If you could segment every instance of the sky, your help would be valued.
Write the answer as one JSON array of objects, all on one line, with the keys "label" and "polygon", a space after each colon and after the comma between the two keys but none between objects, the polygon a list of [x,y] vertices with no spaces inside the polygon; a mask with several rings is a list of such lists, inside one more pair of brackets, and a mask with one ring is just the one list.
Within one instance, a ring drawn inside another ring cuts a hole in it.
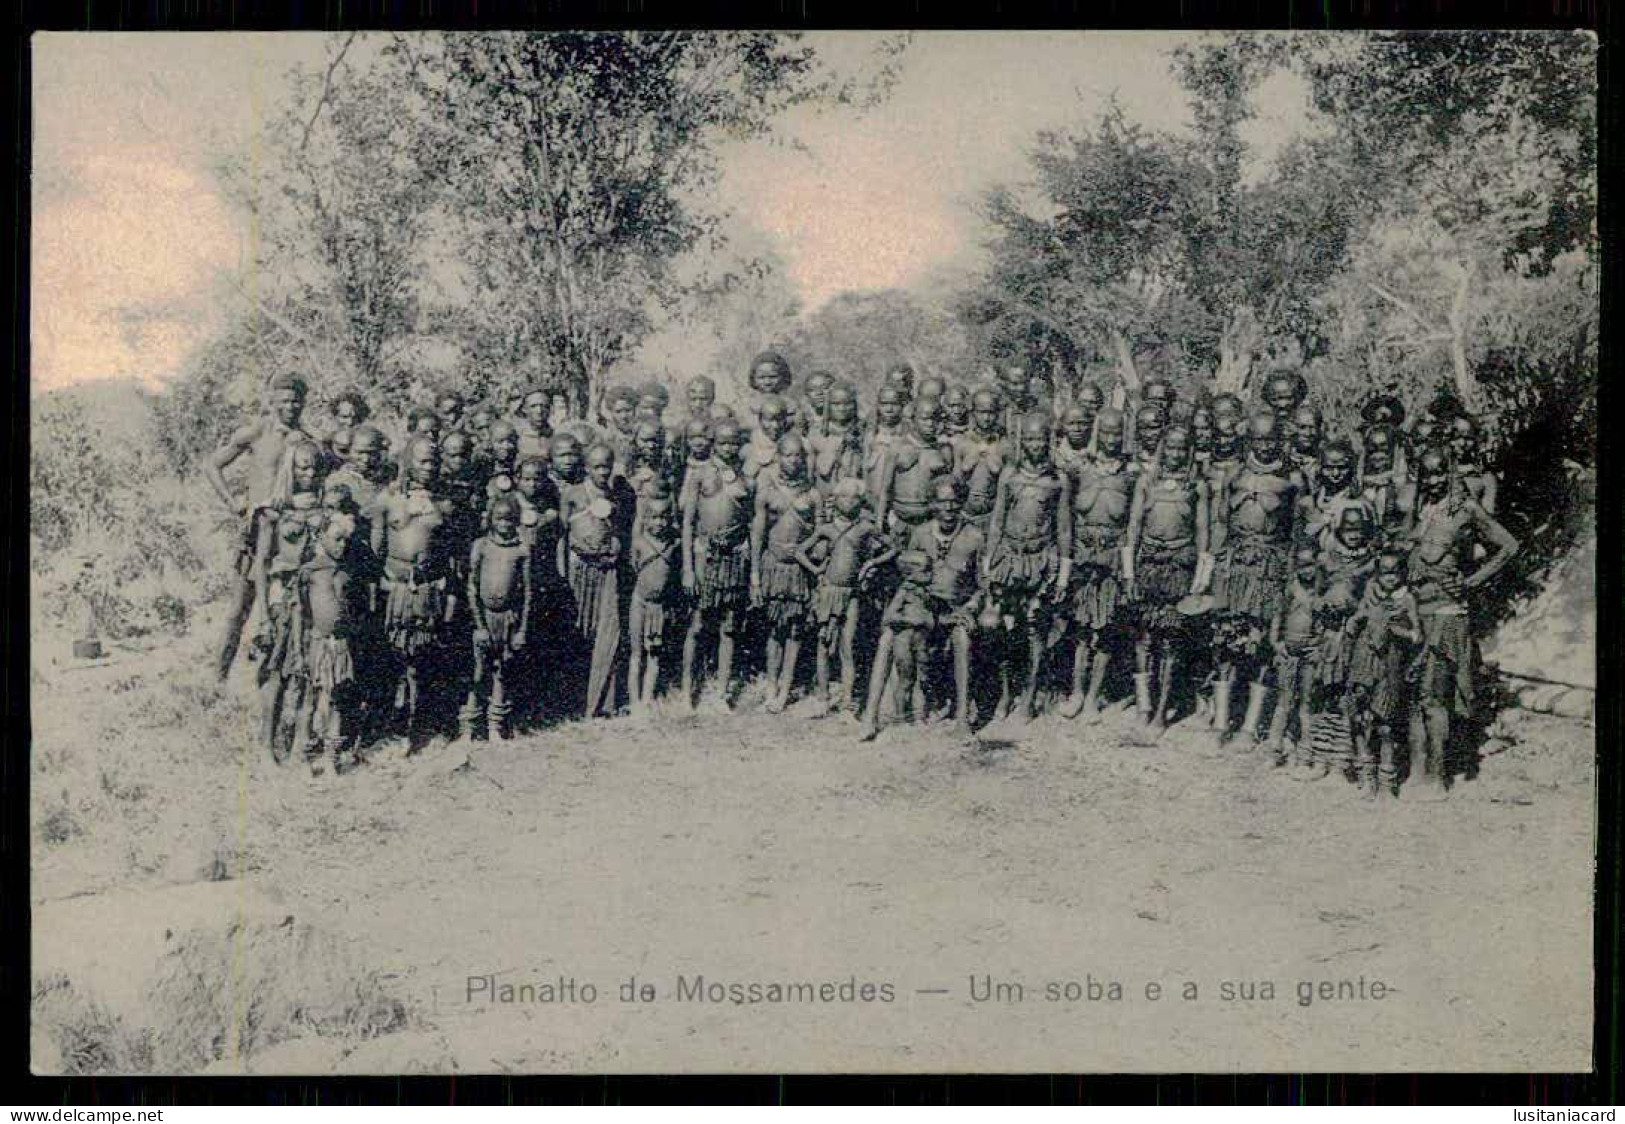
[{"label": "sky", "polygon": [[[283,96],[289,66],[321,61],[325,37],[314,34],[41,34],[34,39],[34,141],[31,384],[37,392],[85,379],[123,377],[159,384],[220,326],[236,298],[224,281],[244,261],[251,230],[218,190],[210,168],[221,155],[250,147]],[[1038,130],[1085,121],[1115,95],[1129,116],[1155,128],[1188,129],[1189,113],[1168,71],[1168,51],[1189,37],[1162,33],[922,32],[912,38],[889,100],[870,112],[798,109],[785,117],[780,133],[796,145],[736,144],[723,148],[719,202],[773,242],[809,311],[841,290],[917,285],[936,269],[973,259],[981,234],[970,205],[991,185],[1022,176],[1025,150]],[[1265,84],[1250,135],[1262,157],[1307,118],[1303,89],[1285,76]],[[833,32],[811,37],[834,62],[859,59],[876,43],[871,33]]]}]

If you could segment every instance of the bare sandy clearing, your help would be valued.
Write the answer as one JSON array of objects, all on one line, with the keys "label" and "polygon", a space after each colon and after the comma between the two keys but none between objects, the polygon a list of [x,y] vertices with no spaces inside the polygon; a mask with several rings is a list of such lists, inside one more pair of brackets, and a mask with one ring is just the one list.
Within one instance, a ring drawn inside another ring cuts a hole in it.
[{"label": "bare sandy clearing", "polygon": [[[581,723],[502,745],[436,746],[416,760],[385,753],[353,776],[316,780],[244,750],[250,701],[239,689],[222,697],[153,656],[132,665],[53,675],[35,689],[35,902],[228,874],[271,892],[299,922],[337,937],[412,1015],[411,1029],[325,1050],[283,1047],[243,1066],[429,1070],[1190,1069],[1565,1069],[1589,1065],[1593,734],[1580,723],[1518,714],[1510,722],[1518,738],[1442,804],[1366,803],[1341,781],[1293,782],[1255,750],[1221,750],[1177,726],[1161,746],[1128,745],[1120,717],[1090,728],[1049,718],[963,745],[943,726],[860,744],[848,720],[750,714]],[[750,984],[890,984],[892,1001],[751,1002]],[[630,975],[655,987],[655,1002],[620,1003],[617,989]],[[1333,997],[1300,1005],[1299,984],[1326,981]],[[692,999],[697,977],[724,986],[720,1002]],[[1123,999],[1090,1001],[1090,984],[1121,983]],[[576,1002],[540,1001],[570,982]],[[1335,998],[1363,978],[1366,999]],[[532,986],[504,1003],[499,984]]]}]

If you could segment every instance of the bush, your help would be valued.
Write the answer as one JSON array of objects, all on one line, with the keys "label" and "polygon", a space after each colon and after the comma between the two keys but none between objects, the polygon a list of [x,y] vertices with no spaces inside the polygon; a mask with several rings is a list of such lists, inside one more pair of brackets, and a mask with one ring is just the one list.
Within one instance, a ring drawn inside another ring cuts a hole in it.
[{"label": "bush", "polygon": [[206,566],[202,548],[209,529],[199,523],[198,506],[177,488],[156,445],[151,418],[139,398],[97,402],[94,393],[51,395],[35,405],[33,447],[30,464],[31,566],[35,581],[35,602],[43,623],[80,628],[88,612],[102,633],[116,640],[156,632],[177,635],[185,633]]}]

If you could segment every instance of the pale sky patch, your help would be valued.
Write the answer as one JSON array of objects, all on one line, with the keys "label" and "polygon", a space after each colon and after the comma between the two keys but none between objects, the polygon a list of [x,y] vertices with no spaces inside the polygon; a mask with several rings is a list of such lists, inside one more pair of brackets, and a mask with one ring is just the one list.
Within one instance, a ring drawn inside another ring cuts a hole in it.
[{"label": "pale sky patch", "polygon": [[[323,58],[323,36],[311,34],[102,34],[41,34],[34,39],[35,107],[32,382],[37,391],[88,378],[133,377],[156,384],[175,372],[231,311],[229,291],[219,281],[246,257],[247,220],[221,197],[210,168],[223,152],[249,149],[285,92],[288,66]],[[723,148],[719,201],[776,242],[791,281],[809,310],[842,290],[910,286],[939,267],[975,257],[981,233],[972,206],[989,185],[1023,175],[1023,157],[1038,129],[1084,124],[1115,94],[1131,117],[1157,129],[1185,129],[1190,113],[1168,70],[1168,51],[1191,37],[1158,33],[926,32],[915,35],[890,100],[870,112],[797,109],[782,122],[781,136],[794,144],[740,144]],[[1272,143],[1303,123],[1302,83],[1284,77],[1267,83],[1252,139]],[[853,32],[813,36],[838,61],[860,57],[880,36]]]}]

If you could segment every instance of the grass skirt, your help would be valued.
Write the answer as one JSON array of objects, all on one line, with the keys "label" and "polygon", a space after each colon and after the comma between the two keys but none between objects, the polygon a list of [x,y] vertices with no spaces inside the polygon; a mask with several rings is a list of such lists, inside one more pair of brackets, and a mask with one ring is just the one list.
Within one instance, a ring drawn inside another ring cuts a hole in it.
[{"label": "grass skirt", "polygon": [[1048,544],[1032,549],[1006,541],[1000,543],[997,553],[990,559],[986,576],[987,584],[1004,613],[1014,618],[1036,621],[1050,610],[1049,598],[1043,593],[1046,583],[1056,572],[1058,558],[1056,550]]},{"label": "grass skirt", "polygon": [[1424,650],[1417,698],[1422,704],[1441,707],[1454,717],[1468,717],[1473,713],[1475,697],[1475,650],[1467,615],[1422,614],[1424,640]]},{"label": "grass skirt", "polygon": [[384,578],[381,583],[386,596],[384,619],[385,634],[390,645],[403,656],[411,658],[434,644],[444,618],[446,601],[445,579],[415,584]]},{"label": "grass skirt", "polygon": [[747,545],[742,542],[732,547],[726,547],[719,544],[697,544],[704,548],[697,551],[696,606],[703,611],[744,609],[749,597],[749,556]]},{"label": "grass skirt", "polygon": [[569,584],[573,602],[575,630],[582,638],[591,638],[595,633],[601,597],[618,597],[618,584],[615,579],[617,567],[614,561],[603,562],[596,558],[590,558],[572,551],[569,557]]},{"label": "grass skirt", "polygon": [[1325,630],[1320,641],[1316,667],[1315,684],[1340,691],[1349,681],[1352,646],[1345,632],[1345,627],[1349,614],[1340,614],[1335,617],[1322,615],[1321,622]]},{"label": "grass skirt", "polygon": [[1348,670],[1348,683],[1360,704],[1358,710],[1366,722],[1393,722],[1403,717],[1407,710],[1408,694],[1407,670],[1408,660],[1406,646],[1391,636],[1385,643],[1367,643],[1363,634],[1359,642],[1351,646]]},{"label": "grass skirt", "polygon": [[1194,542],[1168,547],[1146,540],[1141,543],[1135,566],[1136,595],[1137,601],[1132,615],[1141,631],[1156,633],[1181,633],[1188,627],[1190,619],[1176,609],[1178,602],[1188,595],[1195,575],[1198,553]]},{"label": "grass skirt", "polygon": [[808,571],[793,559],[777,558],[770,554],[763,558],[762,594],[764,614],[770,625],[776,628],[801,625],[807,621],[812,607],[813,580]]},{"label": "grass skirt", "polygon": [[998,551],[989,561],[987,583],[994,598],[1007,616],[1035,624],[1050,619],[1053,606],[1044,588],[1055,573],[1058,565],[1058,552],[1047,544],[1037,549],[1027,549],[1008,542],[1001,542]]},{"label": "grass skirt", "polygon": [[1073,602],[1073,613],[1076,624],[1081,628],[1099,633],[1117,623],[1122,599],[1122,588],[1115,568],[1087,562],[1077,566],[1074,572],[1075,592]]},{"label": "grass skirt", "polygon": [[1127,537],[1117,530],[1092,525],[1075,531],[1073,539],[1073,557],[1075,570],[1087,567],[1096,567],[1109,570],[1115,574],[1120,566],[1120,549]]},{"label": "grass skirt", "polygon": [[1285,602],[1289,564],[1289,544],[1263,536],[1249,535],[1230,540],[1216,560],[1213,585],[1214,610],[1251,618],[1266,625],[1276,617]]},{"label": "grass skirt", "polygon": [[332,636],[312,642],[309,658],[309,677],[313,687],[328,691],[334,690],[353,681],[356,675],[349,642],[343,638]]}]

